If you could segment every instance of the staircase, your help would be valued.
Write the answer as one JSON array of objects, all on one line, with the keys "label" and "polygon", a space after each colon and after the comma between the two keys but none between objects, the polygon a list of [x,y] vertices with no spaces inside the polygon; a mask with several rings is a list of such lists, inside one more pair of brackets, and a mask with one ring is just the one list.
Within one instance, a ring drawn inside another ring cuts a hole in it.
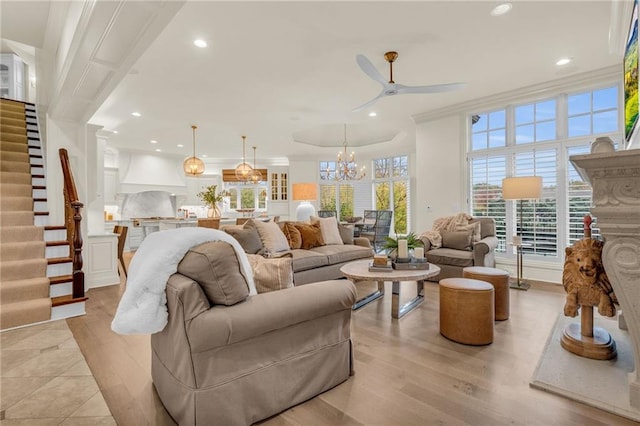
[{"label": "staircase", "polygon": [[44,163],[34,105],[5,99],[0,99],[0,240],[2,244],[0,250],[0,329],[4,330],[28,324],[84,314],[84,297],[74,299],[71,295],[72,259],[65,226],[48,226],[47,197]]}]

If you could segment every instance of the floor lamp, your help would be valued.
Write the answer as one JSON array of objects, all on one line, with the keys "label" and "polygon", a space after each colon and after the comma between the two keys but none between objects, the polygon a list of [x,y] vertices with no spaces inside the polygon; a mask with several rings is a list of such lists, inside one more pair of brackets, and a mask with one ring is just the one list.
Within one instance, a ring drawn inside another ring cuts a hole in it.
[{"label": "floor lamp", "polygon": [[534,176],[528,176],[526,177],[513,177],[502,179],[502,197],[506,200],[519,200],[519,235],[513,237],[512,245],[516,247],[517,255],[517,263],[516,267],[517,273],[517,278],[515,283],[511,283],[511,288],[526,290],[531,286],[522,279],[523,257],[523,243],[522,239],[523,229],[523,200],[536,200],[540,198],[542,190],[542,177]]},{"label": "floor lamp", "polygon": [[293,199],[295,201],[301,201],[296,210],[296,217],[298,221],[302,221],[309,220],[312,215],[313,217],[316,213],[314,206],[310,202],[311,200],[315,201],[317,198],[317,185],[314,183],[295,183],[292,185]]}]

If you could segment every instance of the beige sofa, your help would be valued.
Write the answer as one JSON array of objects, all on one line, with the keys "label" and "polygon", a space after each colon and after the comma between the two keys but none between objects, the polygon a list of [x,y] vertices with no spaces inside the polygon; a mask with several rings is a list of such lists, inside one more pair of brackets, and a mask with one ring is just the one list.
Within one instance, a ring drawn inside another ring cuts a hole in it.
[{"label": "beige sofa", "polygon": [[[287,250],[277,252],[275,256],[281,256],[290,253],[293,259],[294,285],[301,285],[319,281],[343,278],[340,269],[343,265],[349,262],[362,259],[372,258],[374,253],[369,240],[364,237],[353,237],[353,226],[339,225],[341,244],[329,244],[307,249],[291,249],[287,246]],[[265,236],[260,237],[258,230],[249,222],[243,226],[228,226],[221,228],[236,238],[248,254],[260,253],[265,249]],[[277,224],[282,228],[284,221]]]},{"label": "beige sofa", "polygon": [[[236,255],[229,243],[213,242],[193,248],[183,259],[176,273],[168,281],[166,291],[169,320],[164,330],[151,336],[153,381],[162,402],[179,425],[247,425],[271,416],[329,389],[348,379],[353,370],[350,330],[351,309],[356,297],[355,287],[347,280],[325,281],[287,289],[249,296],[245,279],[240,272]],[[209,253],[211,260],[202,264],[202,252]]]},{"label": "beige sofa", "polygon": [[462,277],[462,271],[464,267],[471,266],[480,266],[495,267],[495,250],[498,244],[495,228],[495,221],[493,218],[481,217],[475,217],[468,222],[471,223],[480,222],[480,241],[474,242],[471,240],[467,242],[462,241],[459,235],[447,234],[441,233],[443,246],[438,248],[433,248],[429,239],[422,237],[421,238],[425,248],[425,256],[429,262],[440,267],[441,271],[438,275],[427,279],[431,281],[437,281],[447,278]]}]

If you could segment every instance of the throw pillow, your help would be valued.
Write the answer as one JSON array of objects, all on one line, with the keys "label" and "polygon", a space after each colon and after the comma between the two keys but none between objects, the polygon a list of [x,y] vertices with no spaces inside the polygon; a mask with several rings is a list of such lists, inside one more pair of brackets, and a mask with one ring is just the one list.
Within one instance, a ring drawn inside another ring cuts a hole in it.
[{"label": "throw pillow", "polygon": [[263,250],[263,245],[259,235],[257,229],[253,227],[227,227],[223,230],[239,241],[246,254],[256,254]]},{"label": "throw pillow", "polygon": [[465,231],[472,232],[473,236],[473,243],[477,243],[481,240],[480,223],[481,222],[474,222],[465,225],[461,224],[457,224],[455,228],[455,231]]},{"label": "throw pillow", "polygon": [[274,253],[289,250],[289,244],[284,234],[276,222],[264,222],[251,219],[245,223],[245,228],[256,228],[262,242],[264,249],[267,253]]},{"label": "throw pillow", "polygon": [[253,276],[256,287],[258,293],[262,293],[289,288],[294,287],[292,261],[292,255],[289,253],[282,257],[268,259],[258,255],[248,255],[249,262],[252,268],[254,276]]},{"label": "throw pillow", "polygon": [[354,225],[348,225],[338,224],[338,228],[343,244],[349,244],[353,245],[354,243],[354,229],[355,229]]},{"label": "throw pillow", "polygon": [[340,234],[338,227],[338,223],[336,217],[321,218],[319,217],[311,216],[311,222],[319,222],[323,240],[326,245],[343,245],[343,241]]},{"label": "throw pillow", "polygon": [[300,249],[302,244],[302,237],[298,229],[294,225],[293,223],[289,222],[282,222],[280,227],[287,240],[289,244],[290,249]]},{"label": "throw pillow", "polygon": [[249,294],[249,289],[245,278],[240,271],[238,258],[232,246],[225,242],[216,241],[205,243],[192,248],[187,252],[177,267],[177,272],[197,282],[201,287],[209,300],[211,304],[233,305],[246,299]]},{"label": "throw pillow", "polygon": [[442,231],[442,247],[447,248],[470,251],[472,250],[472,240],[473,234],[469,231],[452,231],[454,232]]},{"label": "throw pillow", "polygon": [[325,245],[324,240],[323,242],[322,234],[319,222],[315,222],[311,224],[297,223],[293,224],[298,230],[301,234],[302,240],[301,249],[309,249]]}]

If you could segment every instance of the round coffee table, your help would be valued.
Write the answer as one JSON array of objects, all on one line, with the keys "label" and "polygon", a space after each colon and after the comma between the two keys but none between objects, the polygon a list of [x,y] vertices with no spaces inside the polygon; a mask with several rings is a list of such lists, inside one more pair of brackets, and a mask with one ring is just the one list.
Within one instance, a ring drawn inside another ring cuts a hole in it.
[{"label": "round coffee table", "polygon": [[[439,267],[429,263],[429,269],[403,270],[399,270],[393,269],[389,271],[369,271],[369,267],[372,262],[371,258],[352,262],[346,264],[340,268],[341,273],[356,284],[359,281],[376,281],[378,285],[378,290],[358,300],[353,306],[354,310],[360,308],[384,295],[384,281],[392,281],[392,310],[391,314],[393,318],[401,318],[422,302],[424,298],[424,280],[429,277],[437,275],[440,271]],[[417,286],[417,296],[400,307],[400,281],[415,281]]]}]

